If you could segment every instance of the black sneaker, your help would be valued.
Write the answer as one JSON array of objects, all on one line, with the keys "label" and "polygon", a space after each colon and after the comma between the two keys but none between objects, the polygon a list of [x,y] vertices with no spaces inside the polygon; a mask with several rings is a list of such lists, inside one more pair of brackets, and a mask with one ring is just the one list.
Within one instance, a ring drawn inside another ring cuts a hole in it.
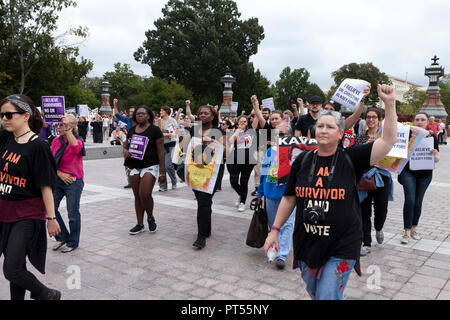
[{"label": "black sneaker", "polygon": [[60,300],[61,298],[61,292],[55,289],[50,289],[46,290],[38,296],[31,295],[31,298],[37,300]]},{"label": "black sneaker", "polygon": [[204,237],[200,237],[200,235],[195,242],[194,241],[193,246],[199,249],[203,249],[206,245],[206,239]]},{"label": "black sneaker", "polygon": [[277,259],[276,262],[276,267],[281,270],[285,268],[285,261],[281,259]]},{"label": "black sneaker", "polygon": [[141,225],[137,224],[135,227],[130,230],[129,229],[129,234],[132,235],[136,235],[145,231],[145,227]]},{"label": "black sneaker", "polygon": [[149,230],[152,233],[156,232],[157,224],[156,226],[155,220],[154,218],[150,218],[149,220],[148,218]]},{"label": "black sneaker", "polygon": [[127,189],[131,188],[131,186],[129,183],[127,186],[126,184],[123,188]]}]

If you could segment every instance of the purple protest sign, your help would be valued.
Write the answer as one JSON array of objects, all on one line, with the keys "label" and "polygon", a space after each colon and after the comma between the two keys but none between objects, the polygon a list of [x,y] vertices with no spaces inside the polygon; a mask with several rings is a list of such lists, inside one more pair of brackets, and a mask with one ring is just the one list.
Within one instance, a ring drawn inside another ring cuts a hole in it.
[{"label": "purple protest sign", "polygon": [[65,100],[64,96],[43,96],[42,99],[42,110],[44,114],[44,121],[47,123],[52,123],[59,122],[65,113]]},{"label": "purple protest sign", "polygon": [[133,135],[130,143],[129,150],[130,154],[131,152],[131,157],[139,160],[143,160],[144,156],[149,140],[147,137],[138,135]]}]

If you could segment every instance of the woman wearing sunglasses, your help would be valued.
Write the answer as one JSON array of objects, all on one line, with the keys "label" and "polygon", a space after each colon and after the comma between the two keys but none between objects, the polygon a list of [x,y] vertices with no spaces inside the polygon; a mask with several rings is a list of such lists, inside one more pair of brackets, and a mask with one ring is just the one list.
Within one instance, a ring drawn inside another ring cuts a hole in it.
[{"label": "woman wearing sunglasses", "polygon": [[[80,203],[81,196],[84,184],[83,162],[82,162],[85,151],[83,139],[77,135],[77,119],[72,114],[66,114],[56,126],[58,131],[59,136],[53,140],[51,149],[55,157],[58,178],[53,193],[55,204],[55,209],[57,220],[61,228],[61,233],[55,237],[57,241],[53,248],[54,251],[61,249],[61,253],[68,253],[78,248],[79,244],[81,228]],[[66,197],[70,233],[67,229],[59,211],[58,211],[60,203],[63,197]]]},{"label": "woman wearing sunglasses", "polygon": [[47,243],[45,220],[47,223],[47,230],[50,237],[55,236],[61,231],[55,216],[52,188],[56,185],[56,168],[54,159],[48,144],[37,136],[42,126],[42,118],[33,103],[28,97],[21,95],[11,95],[0,102],[0,117],[5,124],[5,130],[0,131],[0,240],[0,254],[4,254],[3,268],[4,276],[10,283],[11,300],[24,300],[26,291],[31,291],[31,298],[41,300],[59,300],[62,295],[59,291],[45,287],[26,267],[26,257],[39,272],[45,273],[45,266]]},{"label": "woman wearing sunglasses", "polygon": [[386,106],[386,117],[383,137],[372,143],[355,146],[345,149],[338,147],[344,133],[344,123],[343,118],[329,111],[319,114],[316,127],[317,151],[304,152],[299,155],[292,166],[285,191],[280,203],[274,223],[265,243],[266,252],[273,245],[279,248],[278,235],[281,227],[288,219],[296,205],[296,213],[293,239],[294,253],[294,267],[300,267],[307,291],[312,299],[323,300],[341,300],[352,269],[355,267],[357,273],[361,275],[359,262],[362,239],[361,214],[356,183],[365,171],[380,160],[392,149],[397,139],[397,117],[395,107],[395,97],[393,88],[385,85],[378,85],[378,94]]}]

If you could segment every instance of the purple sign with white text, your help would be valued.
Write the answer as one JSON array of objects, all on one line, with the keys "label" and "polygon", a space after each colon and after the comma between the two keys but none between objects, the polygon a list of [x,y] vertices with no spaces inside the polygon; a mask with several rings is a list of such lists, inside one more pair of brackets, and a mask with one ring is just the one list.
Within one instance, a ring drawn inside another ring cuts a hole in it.
[{"label": "purple sign with white text", "polygon": [[147,137],[138,135],[133,135],[130,143],[129,150],[130,154],[131,152],[131,157],[139,160],[143,160],[144,156],[149,140]]},{"label": "purple sign with white text", "polygon": [[64,116],[65,112],[65,100],[64,96],[43,96],[42,99],[42,110],[44,114],[44,121],[47,123],[51,123],[60,122],[60,119]]}]

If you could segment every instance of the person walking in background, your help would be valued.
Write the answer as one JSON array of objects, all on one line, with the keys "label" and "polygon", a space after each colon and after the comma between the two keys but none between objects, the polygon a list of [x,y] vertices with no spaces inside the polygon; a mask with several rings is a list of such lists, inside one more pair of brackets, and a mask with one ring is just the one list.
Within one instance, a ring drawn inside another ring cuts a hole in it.
[{"label": "person walking in background", "polygon": [[[176,189],[177,183],[177,179],[175,170],[172,162],[172,158],[174,150],[176,145],[178,124],[176,120],[170,116],[172,112],[169,106],[163,106],[160,111],[161,119],[160,118],[161,128],[164,138],[164,151],[165,165],[166,171],[171,181],[172,185],[172,189]],[[162,192],[167,191],[168,186],[167,179],[160,185],[159,191]]]},{"label": "person walking in background", "polygon": [[85,143],[86,141],[87,132],[89,124],[89,123],[84,116],[80,116],[82,117],[79,117],[79,120],[77,124],[77,128],[79,136],[82,138]]},{"label": "person walking in background", "polygon": [[[374,208],[374,225],[376,233],[376,239],[378,244],[382,244],[384,240],[384,234],[382,230],[387,217],[388,207],[388,201],[393,201],[393,183],[390,171],[373,166],[363,173],[362,179],[374,179],[376,184],[375,189],[371,190],[364,189],[358,192],[361,204],[363,235],[363,245],[361,249],[361,257],[370,254],[372,238],[371,234],[372,226],[371,220],[372,212],[372,203]],[[376,108],[369,108],[366,113],[365,118],[366,124],[368,128],[366,132],[355,139],[357,144],[364,144],[374,142],[378,135],[381,127],[382,118],[380,110]]]},{"label": "person walking in background", "polygon": [[93,143],[103,143],[103,122],[100,116],[98,114],[92,122],[91,120],[90,126],[93,130]]},{"label": "person walking in background", "polygon": [[[80,201],[84,183],[83,158],[86,154],[82,138],[77,135],[77,120],[72,114],[66,114],[57,125],[58,132],[59,136],[54,139],[51,148],[55,158],[58,178],[53,193],[55,205],[56,216],[62,232],[56,236],[57,242],[53,248],[54,251],[61,249],[61,252],[66,253],[73,251],[79,247],[81,228]],[[66,198],[70,232],[68,231],[61,215],[58,209],[61,201],[65,196]]]},{"label": "person walking in background", "polygon": [[[422,238],[417,231],[417,227],[421,216],[423,199],[426,191],[433,177],[433,170],[411,170],[411,164],[409,161],[398,177],[398,182],[403,186],[404,192],[403,221],[404,221],[404,233],[401,240],[401,244],[408,244],[411,238],[415,240],[419,240]],[[414,119],[413,125],[423,129],[428,130],[428,114],[424,112],[419,112]],[[438,163],[440,159],[439,148],[436,137],[431,131],[426,138],[433,138],[434,147],[431,151],[434,157],[434,162]]]},{"label": "person walking in background", "polygon": [[[124,144],[124,148],[125,166],[130,168],[130,180],[135,200],[135,209],[137,221],[136,226],[129,230],[129,234],[136,235],[145,231],[144,222],[144,213],[147,213],[149,229],[150,232],[156,232],[157,226],[153,212],[154,204],[152,193],[156,180],[163,184],[165,177],[165,165],[163,145],[164,143],[163,135],[159,127],[154,125],[154,114],[147,106],[139,106],[133,116],[133,120],[136,125],[131,128],[128,133],[127,139]],[[142,148],[136,149],[137,144]]]},{"label": "person walking in background", "polygon": [[11,182],[7,183],[7,190],[0,193],[0,255],[4,254],[3,265],[3,272],[5,277],[10,283],[11,300],[24,300],[26,291],[31,291],[31,299],[44,300],[59,300],[62,292],[47,287],[38,280],[26,267],[26,257],[39,272],[44,274],[46,261],[47,241],[45,221],[47,220],[47,230],[50,237],[56,236],[60,230],[55,214],[52,190],[56,183],[56,165],[48,143],[37,137],[42,125],[42,118],[30,98],[23,95],[12,95],[0,101],[0,118],[5,124],[5,130],[0,130],[0,173],[4,176],[11,178]]},{"label": "person walking in background", "polygon": [[249,127],[249,122],[246,116],[243,115],[237,118],[237,127],[234,132],[228,140],[227,147],[229,149],[227,153],[227,168],[230,174],[230,181],[232,188],[236,191],[238,198],[235,205],[238,207],[238,211],[242,212],[245,211],[245,205],[248,193],[248,183],[252,171],[256,163],[255,155],[256,151],[256,134],[255,130]]}]

